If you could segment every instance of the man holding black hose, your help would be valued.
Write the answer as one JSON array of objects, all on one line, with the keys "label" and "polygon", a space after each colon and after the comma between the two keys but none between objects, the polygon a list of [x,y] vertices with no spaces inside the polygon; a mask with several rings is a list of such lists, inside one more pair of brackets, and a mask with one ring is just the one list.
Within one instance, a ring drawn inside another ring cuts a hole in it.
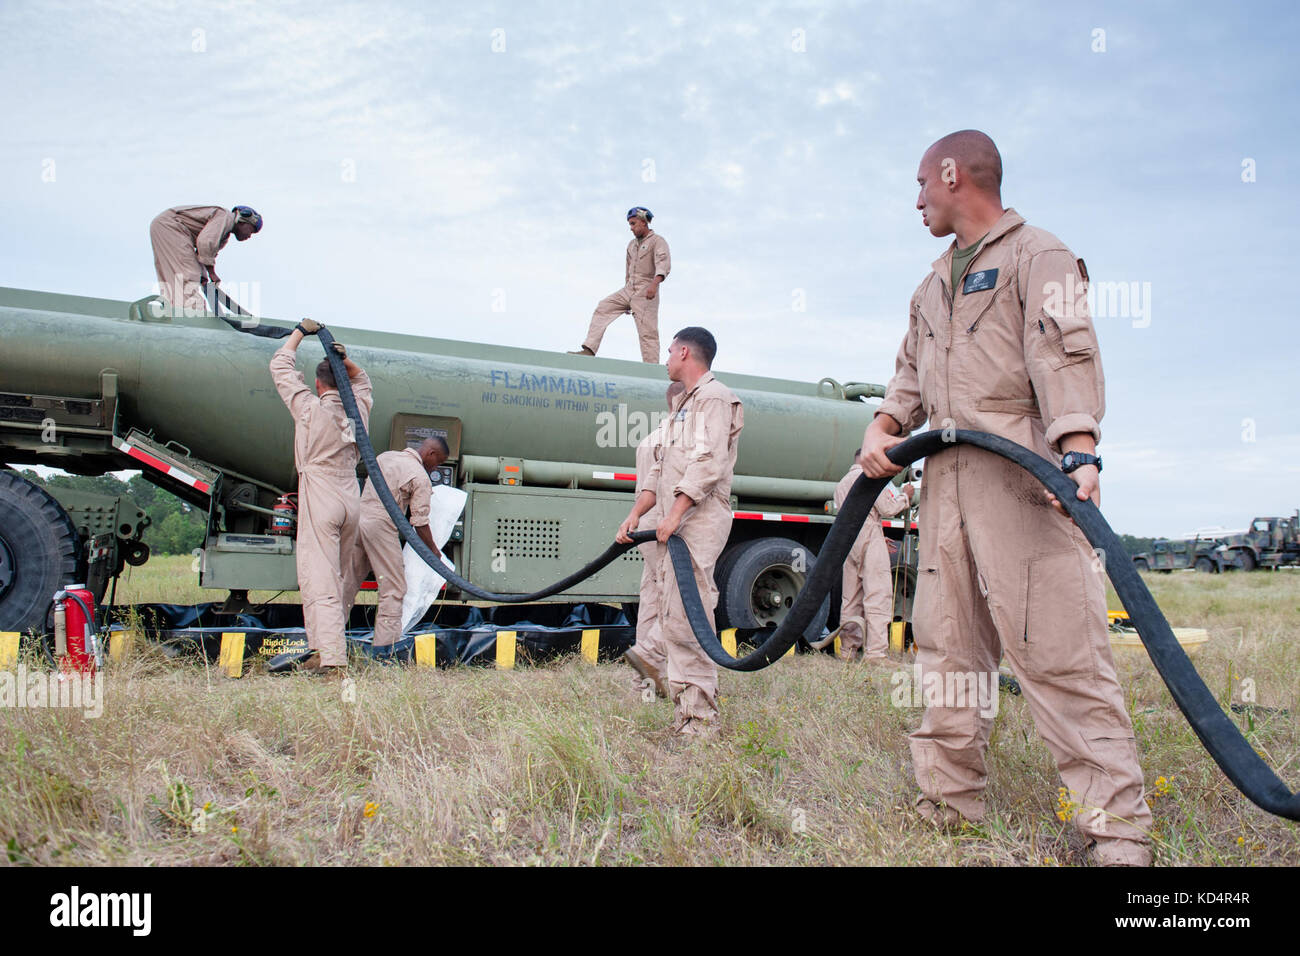
[{"label": "man holding black hose", "polygon": [[[351,602],[344,594],[344,576],[349,567],[358,534],[360,498],[356,469],[359,458],[353,424],[345,413],[329,361],[325,358],[315,367],[315,395],[296,368],[296,351],[305,334],[315,334],[322,326],[310,319],[303,319],[272,358],[270,368],[277,391],[294,417],[295,466],[299,474],[296,561],[308,647],[315,652],[302,666],[306,669],[341,673],[346,664],[344,612]],[[370,381],[365,371],[349,359],[342,344],[335,342],[333,348],[343,359],[363,425],[367,425],[373,401]]]},{"label": "man holding black hose", "polygon": [[[1017,675],[1037,728],[1055,759],[1065,788],[1060,810],[1090,839],[1090,859],[1103,865],[1150,865],[1150,823],[1132,729],[1112,659],[1108,635],[1102,559],[1032,476],[999,455],[960,445],[930,458],[921,494],[920,569],[913,621],[920,670],[943,674],[949,688],[965,675],[996,674],[1003,652]],[[1098,502],[1101,459],[1094,457],[1104,408],[1104,382],[1095,333],[1085,304],[1086,268],[1058,239],[1001,205],[1001,158],[990,137],[972,129],[944,136],[920,160],[918,207],[932,235],[957,237],[913,295],[907,330],[885,398],[864,436],[860,462],[866,475],[879,478],[899,472],[885,453],[928,420],[932,429],[973,429],[1005,437],[1055,462],[1078,484],[1077,498]],[[986,754],[992,722],[973,701],[946,700],[928,709],[911,741],[920,815],[941,826],[983,819]]]},{"label": "man holding black hose", "polygon": [[657,507],[657,583],[659,632],[666,659],[669,690],[676,706],[672,732],[683,737],[710,735],[716,731],[718,678],[716,665],[698,644],[686,614],[667,544],[673,533],[679,533],[690,551],[696,585],[711,629],[718,595],[713,568],[730,535],[732,519],[729,497],[743,421],[743,407],[738,397],[714,377],[710,369],[718,348],[713,335],[701,327],[689,327],[678,332],[670,345],[666,364],[669,380],[682,383],[686,390],[675,403],[645,486],[615,538],[625,544],[645,513]]}]

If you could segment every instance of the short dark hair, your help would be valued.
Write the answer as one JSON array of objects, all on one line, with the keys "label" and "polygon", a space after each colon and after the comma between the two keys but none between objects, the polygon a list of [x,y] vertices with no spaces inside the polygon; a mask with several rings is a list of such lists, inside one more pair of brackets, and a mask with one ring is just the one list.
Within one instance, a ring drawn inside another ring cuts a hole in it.
[{"label": "short dark hair", "polygon": [[449,447],[446,441],[443,437],[435,435],[425,439],[425,442],[431,443],[439,448],[444,458],[449,457],[450,452]]},{"label": "short dark hair", "polygon": [[707,330],[701,327],[688,327],[681,330],[674,335],[674,340],[691,346],[693,352],[702,360],[706,367],[710,368],[717,352],[717,344],[713,335]]},{"label": "short dark hair", "polygon": [[337,384],[334,373],[328,359],[322,359],[317,365],[315,374],[317,379],[324,384],[332,388],[337,388]]}]

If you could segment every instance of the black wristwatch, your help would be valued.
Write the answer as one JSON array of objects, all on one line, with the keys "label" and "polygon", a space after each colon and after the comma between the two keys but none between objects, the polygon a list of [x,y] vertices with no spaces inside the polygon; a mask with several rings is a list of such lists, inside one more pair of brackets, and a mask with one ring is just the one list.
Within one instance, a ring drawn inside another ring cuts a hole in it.
[{"label": "black wristwatch", "polygon": [[1086,465],[1095,465],[1100,473],[1102,469],[1102,461],[1100,457],[1085,453],[1070,451],[1063,456],[1061,464],[1061,471],[1068,474],[1080,467]]}]

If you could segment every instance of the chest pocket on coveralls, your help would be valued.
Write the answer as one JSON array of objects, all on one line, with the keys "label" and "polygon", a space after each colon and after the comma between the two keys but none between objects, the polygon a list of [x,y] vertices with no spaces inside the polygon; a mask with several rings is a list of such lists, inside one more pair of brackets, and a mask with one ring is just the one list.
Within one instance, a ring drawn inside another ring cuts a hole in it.
[{"label": "chest pocket on coveralls", "polygon": [[927,318],[927,312],[937,315],[932,308],[927,308],[924,302],[915,309],[917,339],[916,367],[918,392],[927,414],[932,411],[926,389],[927,383],[935,373],[935,365],[939,344],[937,323],[931,318]]}]

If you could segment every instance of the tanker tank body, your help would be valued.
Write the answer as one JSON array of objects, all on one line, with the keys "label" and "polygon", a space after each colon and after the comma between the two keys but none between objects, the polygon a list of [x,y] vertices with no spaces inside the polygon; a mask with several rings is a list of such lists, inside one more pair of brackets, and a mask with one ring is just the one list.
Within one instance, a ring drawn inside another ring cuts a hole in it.
[{"label": "tanker tank body", "polygon": [[[240,332],[214,316],[171,317],[155,296],[132,303],[0,288],[0,458],[11,464],[35,462],[89,474],[134,467],[209,514],[201,584],[236,591],[296,588],[291,539],[268,534],[273,504],[295,486],[292,421],[274,389],[267,366],[280,340]],[[470,497],[452,544],[452,558],[470,578],[495,591],[528,591],[550,582],[605,547],[629,506],[635,446],[663,415],[667,372],[659,366],[330,325],[372,379],[375,401],[369,428],[376,450],[400,448],[435,433],[447,438],[452,454],[442,473],[431,477],[464,488]],[[718,371],[718,377],[738,394],[747,408],[733,491],[737,521],[724,563],[754,541],[771,541],[769,520],[782,520],[783,537],[815,553],[831,521],[826,506],[873,412],[862,399],[880,387],[798,382]],[[641,557],[634,551],[560,599],[635,602]],[[753,615],[761,624],[782,618],[804,574],[792,572],[768,588]],[[309,381],[322,350],[310,340],[300,348],[298,365]],[[744,625],[747,591],[724,618]],[[56,441],[39,441],[39,425],[54,419]],[[261,319],[260,324],[290,328],[292,323]]]}]

